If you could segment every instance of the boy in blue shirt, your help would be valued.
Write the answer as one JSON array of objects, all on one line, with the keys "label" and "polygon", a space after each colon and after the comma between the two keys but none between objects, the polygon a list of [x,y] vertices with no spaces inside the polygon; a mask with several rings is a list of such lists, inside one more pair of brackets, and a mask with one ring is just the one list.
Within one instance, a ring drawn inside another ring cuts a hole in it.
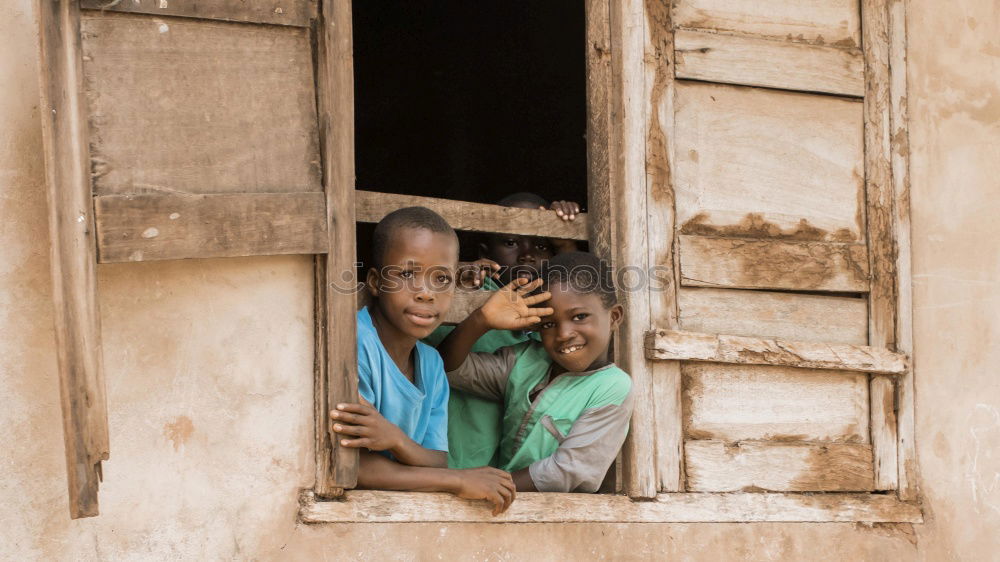
[{"label": "boy in blue shirt", "polygon": [[509,473],[490,467],[456,470],[447,468],[447,419],[448,385],[439,353],[419,340],[428,336],[439,324],[451,304],[458,260],[458,240],[452,228],[437,213],[423,207],[410,207],[392,212],[376,225],[373,240],[373,266],[366,274],[366,287],[374,302],[357,313],[359,393],[364,401],[360,404],[339,404],[330,415],[343,446],[361,448],[358,484],[363,488],[417,491],[447,491],[467,499],[484,499],[494,504],[494,514],[504,511],[514,499],[515,487]]}]

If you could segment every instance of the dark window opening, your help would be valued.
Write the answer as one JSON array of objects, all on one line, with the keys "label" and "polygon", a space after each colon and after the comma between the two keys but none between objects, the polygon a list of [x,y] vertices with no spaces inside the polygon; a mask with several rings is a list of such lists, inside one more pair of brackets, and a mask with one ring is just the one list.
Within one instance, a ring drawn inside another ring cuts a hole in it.
[{"label": "dark window opening", "polygon": [[[585,26],[583,5],[577,0],[434,1],[367,0],[353,4],[356,126],[356,186],[363,190],[435,197],[491,204],[507,194],[529,190],[548,200],[573,200],[586,207],[586,125]],[[359,258],[366,262],[372,225],[359,225],[358,237]],[[463,260],[476,259],[476,235],[462,235]]]}]

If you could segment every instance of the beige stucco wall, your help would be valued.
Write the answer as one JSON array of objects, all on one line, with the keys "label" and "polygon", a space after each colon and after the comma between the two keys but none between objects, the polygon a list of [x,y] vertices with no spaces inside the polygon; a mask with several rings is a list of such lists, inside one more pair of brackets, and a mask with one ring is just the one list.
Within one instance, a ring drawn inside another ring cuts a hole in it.
[{"label": "beige stucco wall", "polygon": [[99,268],[112,449],[101,491],[101,517],[73,522],[68,517],[53,343],[43,165],[39,125],[35,26],[31,0],[0,1],[0,423],[0,557],[36,559],[199,558],[383,559],[468,558],[478,559],[671,558],[696,560],[907,559],[1000,560],[1000,378],[1000,38],[1000,4],[995,0],[912,0],[910,12],[910,90],[918,449],[927,521],[924,525],[863,527],[851,524],[497,525],[336,525],[308,527],[295,524],[296,490],[311,483],[311,283],[309,258],[291,257],[123,265]]}]

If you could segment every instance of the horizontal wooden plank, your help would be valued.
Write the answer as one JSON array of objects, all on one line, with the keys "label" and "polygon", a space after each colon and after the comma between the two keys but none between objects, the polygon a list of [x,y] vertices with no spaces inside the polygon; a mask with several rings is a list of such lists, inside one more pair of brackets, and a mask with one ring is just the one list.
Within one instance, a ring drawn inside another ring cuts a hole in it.
[{"label": "horizontal wooden plank", "polygon": [[577,240],[588,240],[588,217],[586,213],[579,214],[574,221],[564,221],[551,211],[518,208],[426,197],[367,191],[356,191],[357,221],[375,223],[391,212],[402,207],[417,206],[427,207],[442,215],[455,230],[515,234]]},{"label": "horizontal wooden plank", "polygon": [[174,259],[248,256],[284,254],[310,254],[325,253],[329,245],[325,217],[325,196],[320,192],[280,193],[218,194],[208,195],[155,193],[128,195],[108,195],[95,198],[99,262],[104,263]]},{"label": "horizontal wooden plank", "polygon": [[316,13],[315,2],[311,0],[140,0],[80,0],[81,8],[86,9],[206,19],[241,22],[308,27]]},{"label": "horizontal wooden plank", "polygon": [[82,21],[83,64],[88,113],[94,190],[97,196],[148,191],[203,193],[321,191],[316,106],[311,44],[308,29],[244,24],[230,24],[183,18],[151,18],[89,11]]},{"label": "horizontal wooden plank", "polygon": [[683,377],[684,429],[687,439],[710,439],[732,442],[747,440],[792,441],[812,441],[866,443],[869,439],[868,375],[860,373],[844,373],[835,371],[766,366],[684,362],[681,367]]},{"label": "horizontal wooden plank", "polygon": [[734,32],[801,42],[847,47],[857,47],[861,46],[860,33],[860,13],[857,0],[771,0],[764,2],[757,0],[676,0],[672,15],[675,26],[685,28],[695,28]]},{"label": "horizontal wooden plank", "polygon": [[628,497],[608,494],[535,493],[521,492],[506,513],[493,517],[486,502],[461,499],[445,493],[397,492],[354,490],[345,493],[343,500],[317,501],[311,491],[302,492],[298,519],[307,524],[339,523],[460,522],[495,523],[571,523],[594,522],[624,523],[721,522],[923,522],[919,505],[898,501],[894,496],[873,494],[699,493],[667,493],[657,495],[653,501],[632,501]]},{"label": "horizontal wooden plank", "polygon": [[684,331],[717,333],[766,338],[776,338],[802,341],[867,345],[867,301],[861,298],[762,291],[684,287],[679,291],[680,327]]},{"label": "horizontal wooden plank", "polygon": [[676,90],[675,134],[677,150],[674,161],[677,204],[677,223],[682,234],[816,241],[854,242],[864,240],[864,203],[863,104],[857,100],[757,88],[679,81]]},{"label": "horizontal wooden plank", "polygon": [[675,33],[676,65],[676,77],[733,84],[836,94],[859,97],[864,96],[864,62],[860,49],[847,49],[707,32],[679,30]]},{"label": "horizontal wooden plank", "polygon": [[906,374],[908,367],[906,356],[883,348],[843,344],[831,344],[703,333],[665,330],[654,330],[647,333],[645,340],[646,358],[656,360],[676,360],[753,365],[769,365],[816,369],[827,369],[897,375]]},{"label": "horizontal wooden plank", "polygon": [[828,492],[869,491],[873,489],[874,478],[871,446],[866,444],[829,444],[753,442],[726,443],[719,441],[685,441],[685,460],[688,490],[698,492],[763,492],[774,491],[789,492],[822,491]]},{"label": "horizontal wooden plank", "polygon": [[868,270],[867,249],[865,244],[722,238],[680,235],[681,284],[685,286],[800,290],[842,292],[864,292],[868,290]]}]

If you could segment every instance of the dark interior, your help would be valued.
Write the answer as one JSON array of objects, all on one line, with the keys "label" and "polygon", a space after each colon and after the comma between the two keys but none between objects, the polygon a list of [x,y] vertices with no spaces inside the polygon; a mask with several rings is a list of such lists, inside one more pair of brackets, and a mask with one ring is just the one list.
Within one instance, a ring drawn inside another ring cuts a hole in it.
[{"label": "dark interior", "polygon": [[[562,199],[586,203],[585,21],[583,4],[577,0],[537,0],[437,1],[367,0],[353,4],[356,126],[356,184],[358,189],[492,203],[513,192],[531,191],[550,201]],[[362,259],[373,227],[363,224],[357,234]],[[463,259],[475,259],[473,237],[463,236]]]}]

